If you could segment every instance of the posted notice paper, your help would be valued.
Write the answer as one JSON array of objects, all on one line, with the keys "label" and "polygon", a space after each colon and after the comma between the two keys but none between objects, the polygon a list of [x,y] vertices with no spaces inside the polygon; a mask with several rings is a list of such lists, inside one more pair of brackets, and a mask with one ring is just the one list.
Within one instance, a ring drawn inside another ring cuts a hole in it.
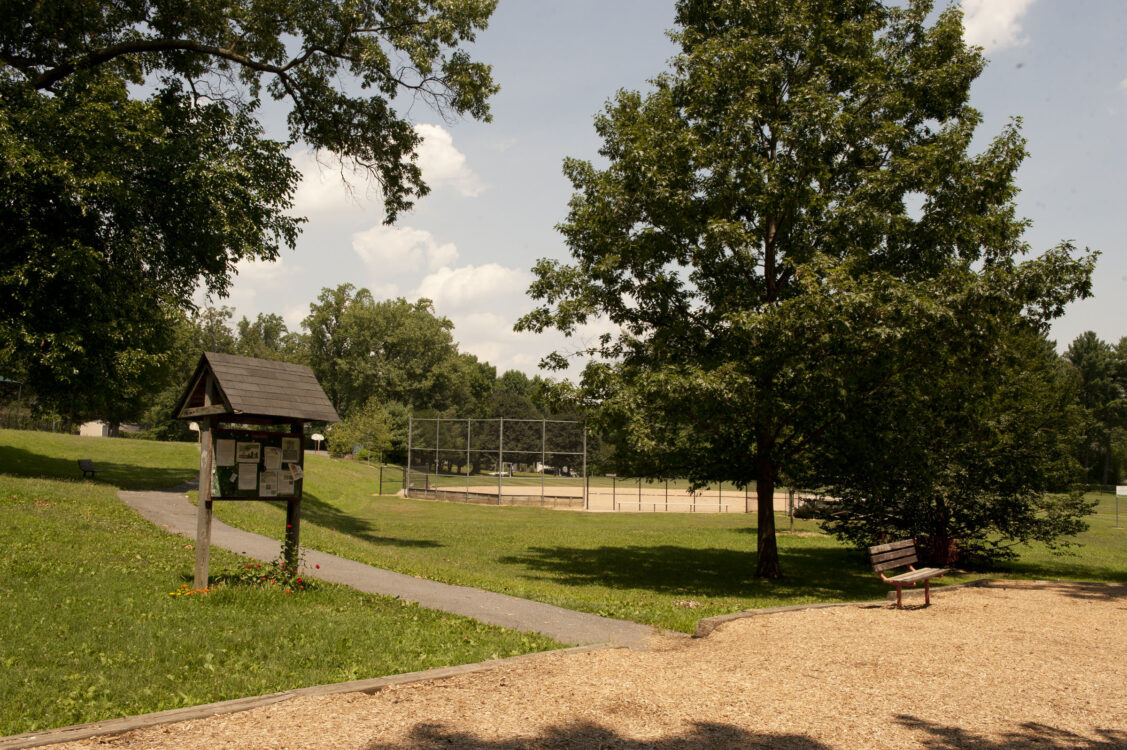
[{"label": "posted notice paper", "polygon": [[235,441],[231,439],[217,439],[215,442],[215,462],[217,466],[231,466],[235,465]]},{"label": "posted notice paper", "polygon": [[258,467],[257,463],[240,463],[238,466],[238,482],[237,486],[238,490],[253,490],[257,489],[258,472]]},{"label": "posted notice paper", "polygon": [[278,471],[262,471],[259,492],[260,497],[274,497],[278,495]]},{"label": "posted notice paper", "polygon": [[283,448],[268,446],[264,448],[264,457],[263,461],[265,469],[269,471],[275,471],[282,468],[282,464]]}]

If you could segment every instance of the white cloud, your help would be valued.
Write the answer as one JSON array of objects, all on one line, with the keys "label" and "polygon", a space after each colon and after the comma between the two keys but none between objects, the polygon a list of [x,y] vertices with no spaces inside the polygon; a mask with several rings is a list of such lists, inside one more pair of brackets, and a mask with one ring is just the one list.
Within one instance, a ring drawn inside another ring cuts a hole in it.
[{"label": "white cloud", "polygon": [[276,311],[262,309],[257,300],[259,291],[265,291],[284,284],[302,272],[301,267],[285,265],[284,259],[280,258],[272,262],[245,260],[236,263],[236,274],[233,276],[228,299],[211,300],[212,304],[233,306],[237,310],[236,318],[247,317],[252,319],[259,313],[271,313]]},{"label": "white cloud", "polygon": [[522,270],[507,268],[495,263],[490,263],[480,266],[469,265],[457,268],[443,267],[425,277],[415,292],[415,296],[431,298],[439,310],[463,310],[483,303],[495,308],[501,298],[512,295],[519,296],[521,300],[532,276]]},{"label": "white cloud", "polygon": [[1118,87],[1120,91],[1127,92],[1127,78],[1125,78],[1120,82]]},{"label": "white cloud", "polygon": [[371,271],[382,277],[426,269],[434,271],[453,265],[457,261],[458,251],[453,243],[439,244],[430,232],[406,226],[402,227],[378,225],[353,235],[352,248]]},{"label": "white cloud", "polygon": [[451,134],[439,125],[417,124],[414,129],[423,139],[417,150],[417,163],[422,171],[424,180],[433,188],[448,187],[465,197],[475,197],[481,193],[484,188],[478,176],[468,167],[466,156],[455,148]]},{"label": "white cloud", "polygon": [[375,210],[382,210],[380,190],[367,174],[346,163],[334,154],[327,152],[316,153],[306,150],[290,152],[291,161],[303,175],[295,194],[293,213],[300,216],[337,216],[347,213],[359,213]]},{"label": "white cloud", "polygon": [[964,14],[964,38],[970,44],[982,46],[987,52],[1025,44],[1029,39],[1021,37],[1021,18],[1032,4],[1034,0],[963,0],[962,7]]},{"label": "white cloud", "polygon": [[299,305],[287,307],[282,315],[284,321],[288,329],[295,332],[301,330],[301,323],[310,313],[309,304]]}]

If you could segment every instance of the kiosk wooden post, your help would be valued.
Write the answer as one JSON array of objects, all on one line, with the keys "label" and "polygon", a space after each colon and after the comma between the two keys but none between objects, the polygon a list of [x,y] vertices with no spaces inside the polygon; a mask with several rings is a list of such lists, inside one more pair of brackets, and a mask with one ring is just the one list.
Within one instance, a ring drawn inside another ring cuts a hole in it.
[{"label": "kiosk wooden post", "polygon": [[[296,497],[288,499],[287,504],[285,541],[284,548],[284,558],[287,569],[296,570],[299,561],[300,535],[301,487],[296,490]],[[303,423],[294,421],[291,426],[291,431],[298,434],[303,434]],[[300,462],[303,466],[304,441],[301,447]]]},{"label": "kiosk wooden post", "polygon": [[200,421],[200,464],[195,553],[194,589],[206,589],[208,585],[211,527],[212,518],[211,479],[213,468],[213,438],[212,419]]},{"label": "kiosk wooden post", "polygon": [[309,421],[336,422],[340,419],[308,366],[214,353],[205,353],[176,407],[175,417],[198,420],[200,425],[200,465],[194,588],[207,589],[213,502],[227,500],[277,500],[286,502],[286,527],[283,537],[283,554],[285,566],[295,571],[299,563],[301,498],[304,481],[304,426]]}]

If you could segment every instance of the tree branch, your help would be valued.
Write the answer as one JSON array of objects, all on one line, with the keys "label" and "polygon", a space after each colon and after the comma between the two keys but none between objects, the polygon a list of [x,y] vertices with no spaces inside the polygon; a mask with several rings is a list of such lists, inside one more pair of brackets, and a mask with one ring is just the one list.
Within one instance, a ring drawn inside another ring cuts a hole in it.
[{"label": "tree branch", "polygon": [[278,74],[282,74],[305,61],[316,49],[307,50],[304,54],[282,66],[253,59],[230,49],[186,39],[162,38],[126,42],[95,50],[71,62],[64,63],[44,72],[34,79],[32,83],[37,90],[49,89],[58,82],[80,70],[89,70],[119,57],[150,52],[181,51],[195,52],[227,60],[257,71]]}]

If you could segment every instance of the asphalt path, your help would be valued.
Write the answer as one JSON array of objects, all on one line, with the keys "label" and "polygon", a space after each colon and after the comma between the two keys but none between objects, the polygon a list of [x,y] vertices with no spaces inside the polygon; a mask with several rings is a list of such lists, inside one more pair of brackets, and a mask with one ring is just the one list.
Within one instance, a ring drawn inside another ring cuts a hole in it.
[{"label": "asphalt path", "polygon": [[[610,644],[645,650],[651,637],[661,632],[650,626],[576,611],[475,588],[451,585],[393,572],[322,552],[304,549],[304,573],[313,578],[349,586],[363,592],[397,597],[429,608],[466,616],[487,623],[520,631],[541,633],[565,644],[583,645]],[[118,491],[119,498],[154,524],[172,533],[195,539],[197,510],[184,493],[187,486],[158,491]],[[212,518],[211,545],[265,562],[277,559],[281,553],[281,541],[231,527]]]}]

